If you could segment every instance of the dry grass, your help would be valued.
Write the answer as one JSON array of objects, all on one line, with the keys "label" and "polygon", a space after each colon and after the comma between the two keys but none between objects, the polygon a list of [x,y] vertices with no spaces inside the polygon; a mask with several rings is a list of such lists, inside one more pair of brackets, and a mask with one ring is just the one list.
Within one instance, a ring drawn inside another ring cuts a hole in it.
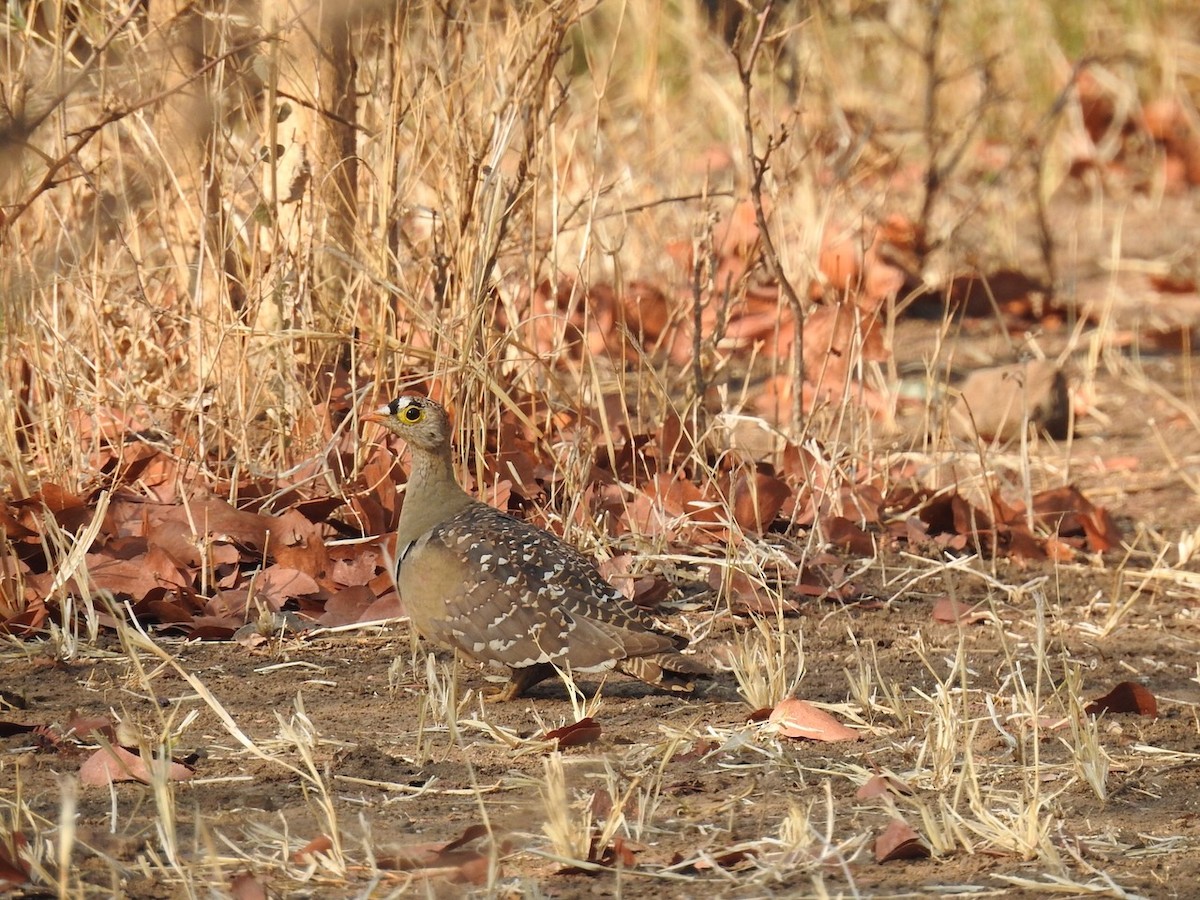
[{"label": "dry grass", "polygon": [[[794,371],[795,357],[735,348],[719,330],[694,337],[697,358],[685,367],[597,310],[591,289],[649,280],[670,290],[669,329],[685,330],[696,311],[742,301],[761,275],[719,286],[720,223],[754,178],[743,123],[769,161],[761,186],[778,270],[802,290],[817,275],[822,233],[902,211],[925,217],[921,277],[936,285],[967,262],[1068,271],[1079,260],[1067,234],[1046,254],[1042,202],[1062,190],[1084,134],[1080,108],[1062,90],[1080,58],[1123,104],[1171,90],[1200,97],[1200,32],[1187,3],[946,3],[931,59],[929,4],[781,4],[768,24],[747,104],[735,57],[695,4],[682,2],[356,3],[326,18],[282,3],[181,5],[169,14],[98,0],[8,5],[0,74],[0,466],[11,497],[54,483],[74,492],[108,483],[95,462],[113,435],[159,447],[179,462],[180,496],[236,495],[242,474],[285,473],[315,493],[337,492],[360,477],[364,456],[339,452],[363,402],[419,387],[453,402],[464,468],[485,485],[483,454],[514,415],[561,473],[544,518],[597,556],[633,551],[646,572],[671,572],[676,585],[720,571],[716,600],[672,623],[713,647],[740,695],[640,723],[638,736],[593,754],[550,753],[540,734],[568,722],[629,712],[608,686],[589,698],[563,673],[568,702],[548,721],[504,721],[461,681],[460,669],[410,647],[384,675],[390,698],[415,713],[400,732],[369,735],[416,769],[462,766],[456,786],[335,775],[337,761],[367,737],[325,731],[301,693],[268,724],[231,705],[180,648],[154,640],[109,596],[88,589],[84,557],[106,512],[102,494],[89,528],[70,533],[46,514],[59,617],[43,645],[10,641],[3,652],[15,665],[42,653],[61,663],[102,657],[99,614],[115,618],[119,649],[104,662],[129,695],[173,698],[130,732],[148,756],[208,742],[223,771],[212,783],[274,778],[287,801],[273,820],[236,825],[203,805],[203,785],[171,782],[161,767],[137,802],[114,787],[106,823],[77,829],[81,788],[70,774],[32,799],[24,793],[30,756],[0,758],[0,841],[20,831],[32,880],[48,893],[200,896],[244,873],[313,895],[395,896],[471,870],[480,895],[567,895],[549,882],[562,865],[606,873],[618,897],[720,890],[741,895],[856,896],[944,881],[937,868],[860,884],[880,822],[903,817],[967,891],[995,889],[1132,897],[1155,886],[1136,861],[1195,859],[1196,841],[1179,823],[1104,824],[1126,773],[1145,770],[1159,791],[1195,755],[1138,737],[1139,728],[1086,714],[1090,667],[1128,638],[1142,649],[1119,670],[1152,671],[1161,604],[1194,595],[1200,531],[1138,532],[1121,554],[1024,573],[993,557],[876,554],[853,572],[891,612],[915,595],[963,597],[987,611],[984,622],[930,638],[926,620],[870,638],[851,610],[747,618],[730,610],[729,581],[738,572],[775,598],[826,546],[820,524],[762,536],[739,527],[727,502],[716,514],[732,535],[726,544],[681,550],[630,535],[619,545],[581,503],[589,468],[623,434],[653,433],[669,411],[691,426],[696,448],[682,466],[697,481],[716,481],[729,466],[725,423],[747,414],[762,383]],[[961,322],[945,317],[917,382],[926,408],[908,433],[890,415],[872,416],[852,387],[805,415],[758,424],[806,449],[817,504],[850,516],[840,489],[905,460],[969,497],[1068,483],[1084,465],[1074,447],[1031,438],[1012,448],[964,447],[939,429],[945,373],[961,361]],[[1109,378],[1177,415],[1188,438],[1200,433],[1191,363],[1177,385],[1161,385],[1124,341],[1114,296],[1061,342],[1037,333],[995,338],[1010,351],[1072,359],[1084,395]],[[485,828],[472,858],[403,867],[379,858],[387,805],[408,803],[443,842],[464,831],[428,809],[464,800]],[[869,751],[798,747],[741,715],[810,689],[864,733]],[[348,30],[357,65],[353,103],[334,93],[311,43]],[[1156,445],[1192,510],[1200,493],[1195,459],[1156,429]],[[858,381],[893,404],[906,381],[894,366],[854,358]],[[858,801],[851,792],[880,770],[914,789]],[[133,855],[102,841],[133,821],[148,834]],[[1195,744],[1196,701],[1171,697],[1182,733]],[[348,133],[357,170],[352,204],[331,193],[346,175]],[[634,349],[627,355],[586,345],[588,334],[606,330]],[[985,141],[1007,148],[1007,162],[984,172],[975,162]],[[0,587],[22,592],[5,536]],[[495,826],[511,797],[527,820],[521,828]],[[1094,403],[1088,423],[1100,428],[1121,411]],[[681,791],[673,772],[686,764],[701,800]],[[302,645],[281,636],[270,650],[282,662]],[[678,241],[696,264],[682,269],[666,250]],[[353,122],[315,112],[353,109]],[[316,833],[329,843],[298,855]],[[1126,256],[1118,232],[1111,269]]]}]

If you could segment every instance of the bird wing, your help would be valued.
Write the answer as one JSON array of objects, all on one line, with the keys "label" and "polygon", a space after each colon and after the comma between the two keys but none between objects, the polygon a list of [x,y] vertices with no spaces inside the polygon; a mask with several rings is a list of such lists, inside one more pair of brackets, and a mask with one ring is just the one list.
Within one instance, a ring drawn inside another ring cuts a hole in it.
[{"label": "bird wing", "polygon": [[444,617],[425,626],[431,638],[451,645],[480,660],[500,662],[515,669],[549,661],[578,669],[603,668],[623,658],[675,651],[686,644],[685,639],[657,632],[650,617],[601,577],[590,560],[552,534],[477,502],[434,528],[405,554],[398,577],[404,602],[436,603]]}]

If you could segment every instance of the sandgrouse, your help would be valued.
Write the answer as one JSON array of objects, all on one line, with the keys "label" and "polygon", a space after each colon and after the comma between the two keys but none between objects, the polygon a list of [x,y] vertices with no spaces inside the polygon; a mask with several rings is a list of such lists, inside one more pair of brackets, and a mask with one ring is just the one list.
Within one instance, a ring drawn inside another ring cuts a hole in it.
[{"label": "sandgrouse", "polygon": [[441,405],[420,396],[402,396],[364,418],[381,424],[407,442],[413,456],[398,527],[396,581],[403,603],[415,629],[433,643],[458,650],[477,661],[508,666],[511,680],[489,699],[512,700],[559,669],[588,673],[616,670],[659,688],[681,692],[692,691],[691,676],[709,673],[700,663],[678,652],[688,644],[685,638],[657,630],[649,616],[603,579],[591,561],[553,534],[512,517],[468,495],[457,482],[452,467],[449,418]]}]

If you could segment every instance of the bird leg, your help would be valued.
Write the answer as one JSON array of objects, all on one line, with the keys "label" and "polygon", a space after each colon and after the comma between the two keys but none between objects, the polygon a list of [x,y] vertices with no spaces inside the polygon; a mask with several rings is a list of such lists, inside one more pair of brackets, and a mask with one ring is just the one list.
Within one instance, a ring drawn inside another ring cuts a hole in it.
[{"label": "bird leg", "polygon": [[512,670],[510,674],[510,680],[502,689],[484,694],[485,699],[490,702],[507,702],[518,698],[529,688],[554,674],[554,666],[547,663],[539,663],[530,666]]}]

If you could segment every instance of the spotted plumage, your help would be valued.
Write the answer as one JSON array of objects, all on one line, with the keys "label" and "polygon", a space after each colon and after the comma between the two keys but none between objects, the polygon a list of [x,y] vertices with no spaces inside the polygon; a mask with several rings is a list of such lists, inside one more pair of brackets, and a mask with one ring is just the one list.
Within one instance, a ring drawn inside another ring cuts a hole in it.
[{"label": "spotted plumage", "polygon": [[436,644],[453,648],[476,660],[509,667],[512,679],[495,699],[512,699],[559,668],[587,674],[615,670],[666,690],[692,691],[692,677],[708,671],[694,659],[679,652],[688,645],[684,638],[659,630],[649,616],[603,579],[592,562],[558,537],[471,498],[458,484],[452,470],[449,419],[438,403],[420,397],[401,397],[368,416],[404,439],[412,450],[412,465],[399,522],[397,587],[416,631]]}]

